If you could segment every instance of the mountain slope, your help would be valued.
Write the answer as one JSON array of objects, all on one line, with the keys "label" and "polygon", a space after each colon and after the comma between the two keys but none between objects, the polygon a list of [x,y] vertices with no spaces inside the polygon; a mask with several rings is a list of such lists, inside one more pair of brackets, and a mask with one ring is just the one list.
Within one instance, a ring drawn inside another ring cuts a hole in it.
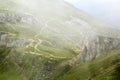
[{"label": "mountain slope", "polygon": [[58,75],[60,70],[59,69],[63,69],[60,74],[64,74],[68,72],[71,68],[75,66],[86,62],[97,58],[101,55],[109,52],[109,51],[118,47],[120,43],[120,30],[115,28],[114,27],[114,26],[101,21],[96,19],[89,15],[73,7],[67,3],[66,3],[62,0],[27,0],[29,1],[21,0],[0,0],[0,55],[0,80],[41,80],[50,79],[52,75],[52,77],[56,77],[56,75],[54,75],[57,71],[58,70]]},{"label": "mountain slope", "polygon": [[120,75],[119,69],[120,71],[120,48],[116,48],[116,49],[109,51],[108,53],[103,55],[96,59],[92,61],[87,62],[83,64],[81,64],[76,67],[75,67],[68,72],[62,77],[59,79],[56,80],[71,80],[69,79],[74,80],[118,80],[120,79],[119,75]]}]

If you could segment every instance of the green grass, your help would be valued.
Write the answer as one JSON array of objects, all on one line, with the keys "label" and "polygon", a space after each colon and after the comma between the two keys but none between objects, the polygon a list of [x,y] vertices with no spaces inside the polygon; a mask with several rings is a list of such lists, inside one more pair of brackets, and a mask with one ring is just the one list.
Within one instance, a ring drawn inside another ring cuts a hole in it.
[{"label": "green grass", "polygon": [[56,80],[81,80],[85,80],[90,78],[94,80],[118,80],[120,79],[119,75],[120,75],[119,69],[120,71],[120,49],[114,49],[116,50],[111,50],[113,51],[106,53],[108,54],[103,55],[100,57],[92,61],[88,62],[87,62],[76,67],[75,67],[68,72],[63,76],[61,76],[61,77],[59,76],[57,77],[60,77],[59,79],[57,78]]},{"label": "green grass", "polygon": [[7,48],[3,46],[1,47],[0,45],[0,80],[21,80],[21,77],[20,76],[14,68],[7,65],[5,64],[9,64],[6,62],[6,57],[10,54],[11,50],[11,48]]},{"label": "green grass", "polygon": [[17,31],[16,31],[10,27],[12,26],[8,24],[0,24],[0,31],[11,32],[12,33],[16,33],[17,35]]},{"label": "green grass", "polygon": [[[54,46],[48,45],[47,43],[43,44],[40,44],[38,47],[38,49],[41,51],[36,51],[34,46],[31,48],[29,48],[22,52],[30,51],[28,52],[32,51],[35,52],[39,54],[43,54],[41,55],[49,57],[49,55],[52,55],[56,57],[56,58],[59,57],[57,58],[62,57],[68,59],[69,59],[75,56],[79,53],[80,53],[79,49],[76,48],[74,44],[70,45],[68,44],[70,43],[67,43],[61,40],[60,41],[58,37],[57,39],[52,37],[47,37],[47,39],[45,35],[40,35],[38,38],[35,38],[36,33],[34,29],[32,29],[33,26],[32,25],[22,24],[16,23],[18,24],[9,23],[11,24],[0,24],[0,31],[8,32],[16,35],[14,36],[10,36],[12,40],[13,39],[25,39],[23,38],[27,39],[31,39],[35,40],[35,41],[39,39],[44,40],[45,40],[51,43],[56,43],[52,45],[56,45]],[[23,50],[25,47],[22,47]],[[42,38],[40,37],[42,36]]]},{"label": "green grass", "polygon": [[74,54],[70,53],[68,50],[56,48],[55,47],[51,47],[43,45],[40,45],[39,48],[41,51],[47,52],[55,56],[65,57],[70,58],[74,56]]},{"label": "green grass", "polygon": [[12,70],[8,70],[4,72],[1,72],[0,70],[0,80],[21,80],[21,76],[17,73],[17,70],[16,72],[13,68]]},{"label": "green grass", "polygon": [[[27,49],[25,49],[25,46],[24,46],[20,48],[12,48],[12,51],[6,48],[3,49],[2,47],[2,42],[0,45],[0,56],[2,57],[1,62],[5,63],[2,61],[6,60],[6,56],[7,58],[7,63],[9,63],[4,65],[7,66],[9,66],[7,70],[6,69],[6,67],[3,67],[0,71],[0,80],[21,80],[21,76],[16,72],[23,74],[22,75],[28,75],[27,78],[28,80],[32,79],[31,80],[36,76],[35,74],[39,75],[38,74],[38,71],[41,72],[43,71],[46,66],[46,64],[49,62],[47,61],[56,62],[53,64],[51,64],[47,66],[52,66],[54,65],[54,67],[58,67],[58,64],[69,59],[70,59],[76,55],[78,55],[73,53],[78,52],[78,51],[75,46],[70,50],[69,51],[70,45],[67,49],[67,46],[65,49],[60,47],[63,44],[66,46],[68,44],[64,44],[64,42],[63,42],[61,43],[60,43],[55,47],[56,46],[51,46],[47,44],[40,44],[38,47],[38,48],[40,51],[35,50],[35,46],[31,47]],[[41,38],[34,38],[35,34],[36,35],[34,31],[30,28],[28,28],[32,26],[21,24],[14,24],[10,23],[12,24],[0,24],[0,31],[8,32],[16,35],[14,36],[10,36],[12,40],[17,39],[32,39],[36,41]],[[21,66],[19,67],[24,69],[24,73],[20,70],[16,71],[17,66],[16,68],[14,64],[14,63],[18,63],[17,64],[17,65]],[[57,40],[54,38],[48,37],[50,38],[46,41],[53,42]],[[28,52],[35,52],[36,54],[31,54]],[[51,59],[50,55],[56,56],[51,58],[53,59]],[[3,64],[1,64],[0,67],[4,66]],[[46,38],[42,38],[44,40],[46,40]],[[72,52],[72,50],[75,50],[75,52]],[[12,71],[13,67],[15,70]],[[65,67],[65,73],[67,70],[66,69]],[[43,56],[39,55],[37,54],[43,54],[41,55]],[[5,45],[5,44],[3,45],[4,47]],[[41,74],[41,73],[39,74],[40,76]],[[3,70],[4,70],[6,71],[2,71]],[[44,37],[44,35],[42,36]],[[17,56],[17,60],[16,58]],[[40,57],[40,61],[39,59]],[[9,37],[8,38],[9,40]],[[23,80],[23,77],[22,78]]]},{"label": "green grass", "polygon": [[[10,57],[8,63],[14,63],[16,62],[22,69],[23,67],[25,71],[25,75],[30,75],[31,80],[36,76],[37,72],[38,71],[42,71],[44,68],[46,63],[51,60],[50,54],[51,55],[55,56],[53,60],[53,63],[57,57],[57,63],[61,63],[63,60],[65,61],[72,58],[81,52],[79,48],[76,47],[76,45],[68,40],[68,42],[65,37],[65,39],[61,39],[61,37],[57,37],[53,34],[56,34],[53,32],[42,34],[37,38],[35,38],[36,33],[40,33],[39,32],[37,29],[35,33],[35,30],[32,28],[36,26],[31,25],[16,23],[17,24],[10,23],[8,24],[0,24],[0,31],[3,31],[15,34],[15,37],[12,36],[13,39],[25,39],[27,38],[35,40],[39,39],[46,40],[49,42],[54,43],[54,46],[53,46],[46,44],[41,44],[37,47],[40,51],[35,50],[35,46],[31,47],[27,49],[23,49],[25,48],[25,46],[20,48],[15,48],[16,52],[10,55]],[[95,60],[85,63],[73,68],[71,66],[67,65],[61,65],[55,64],[56,69],[54,72],[54,74],[51,79],[49,78],[48,80],[54,80],[52,79],[61,80],[85,80],[91,78],[95,80],[115,80],[120,79],[119,74],[120,76],[120,64],[119,66],[120,58],[120,50],[118,49],[119,50],[114,50],[105,55],[102,56]],[[0,80],[21,80],[21,76],[11,67],[11,64],[10,64],[5,65],[6,66],[1,65],[0,66],[1,67],[3,66],[4,69],[0,69]],[[11,0],[4,1],[0,0],[2,2],[0,6],[0,12],[3,13],[9,13],[20,12],[18,8],[20,4],[19,3],[17,4]],[[0,57],[1,59],[0,64],[4,61],[5,57],[10,54],[10,49],[5,49],[1,47],[2,46],[0,42]],[[112,34],[108,35],[109,33],[103,31],[104,32],[99,32],[98,36],[99,35],[107,35],[107,37]],[[115,33],[120,31],[114,30],[114,35],[111,35],[117,37],[118,32],[116,35]],[[4,67],[9,65],[10,66],[7,70],[3,71],[2,70],[6,69],[6,67]],[[37,53],[35,54],[31,54],[29,53],[30,51],[33,52]],[[66,60],[62,59],[58,59],[61,57],[65,57]],[[22,11],[27,10],[27,8],[23,9],[25,10],[20,10]],[[37,58],[42,58],[42,60],[41,61]],[[16,61],[15,58],[16,56],[18,56]],[[98,28],[100,29],[102,30],[102,28]],[[42,56],[39,55],[43,54],[42,55]],[[32,73],[32,75],[29,74]]]},{"label": "green grass", "polygon": [[36,33],[32,30],[31,29],[32,26],[25,24],[18,24],[20,23],[16,24],[11,23],[9,24],[0,24],[0,31],[9,32],[16,35],[16,37],[23,38],[34,38],[35,34]]}]

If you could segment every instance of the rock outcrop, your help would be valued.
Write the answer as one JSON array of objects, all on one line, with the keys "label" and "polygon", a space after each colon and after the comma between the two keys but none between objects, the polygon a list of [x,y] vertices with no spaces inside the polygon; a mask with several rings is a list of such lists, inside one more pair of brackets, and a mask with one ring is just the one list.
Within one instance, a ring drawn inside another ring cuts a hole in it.
[{"label": "rock outcrop", "polygon": [[0,13],[0,23],[23,23],[32,25],[37,23],[37,19],[36,19],[31,15],[18,13]]},{"label": "rock outcrop", "polygon": [[113,49],[119,46],[120,44],[120,39],[116,39],[107,37],[103,37],[99,36],[100,37],[96,37],[93,41],[88,42],[90,41],[86,42],[85,43],[83,47],[81,55],[80,53],[81,57],[81,61],[83,62],[87,61],[92,60],[103,54],[107,53],[108,51]]}]

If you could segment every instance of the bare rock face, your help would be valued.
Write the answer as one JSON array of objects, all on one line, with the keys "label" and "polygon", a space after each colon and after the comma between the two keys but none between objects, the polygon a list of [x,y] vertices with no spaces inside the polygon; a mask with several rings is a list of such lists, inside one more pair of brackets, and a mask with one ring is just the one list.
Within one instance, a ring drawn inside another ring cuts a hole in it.
[{"label": "bare rock face", "polygon": [[79,54],[75,57],[69,61],[69,65],[73,66],[79,64],[89,61],[93,60],[100,56],[101,55],[108,53],[109,51],[113,49],[118,47],[119,45],[120,47],[120,39],[118,38],[103,37],[103,36],[94,35],[94,37],[91,36],[93,38],[89,38],[90,36],[86,36],[82,42],[82,43],[79,44],[79,46],[81,49],[81,53]]},{"label": "bare rock face", "polygon": [[37,20],[32,16],[27,14],[13,13],[0,13],[0,23],[23,23],[32,25],[37,23]]},{"label": "bare rock face", "polygon": [[116,39],[107,37],[96,37],[93,41],[87,42],[89,43],[84,44],[82,53],[81,54],[81,61],[84,62],[91,60],[92,60],[103,54],[104,54],[110,50],[111,50],[119,46],[120,44],[120,39]]},{"label": "bare rock face", "polygon": [[0,41],[1,45],[5,45],[5,46],[10,48],[14,47],[18,48],[19,47],[23,47],[27,45],[28,43],[29,45],[31,41],[27,39],[18,39],[14,37],[13,38],[14,34],[7,32],[0,31]]}]

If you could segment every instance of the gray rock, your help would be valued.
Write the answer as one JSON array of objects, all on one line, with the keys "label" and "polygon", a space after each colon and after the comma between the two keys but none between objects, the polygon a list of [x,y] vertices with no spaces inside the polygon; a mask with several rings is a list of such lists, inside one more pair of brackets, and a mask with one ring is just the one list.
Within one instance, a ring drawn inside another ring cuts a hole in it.
[{"label": "gray rock", "polygon": [[103,37],[97,37],[92,41],[91,41],[86,44],[84,44],[82,51],[81,57],[81,61],[83,62],[87,61],[92,60],[105,53],[110,50],[111,50],[115,48],[119,45],[120,45],[120,39],[109,38]]}]

